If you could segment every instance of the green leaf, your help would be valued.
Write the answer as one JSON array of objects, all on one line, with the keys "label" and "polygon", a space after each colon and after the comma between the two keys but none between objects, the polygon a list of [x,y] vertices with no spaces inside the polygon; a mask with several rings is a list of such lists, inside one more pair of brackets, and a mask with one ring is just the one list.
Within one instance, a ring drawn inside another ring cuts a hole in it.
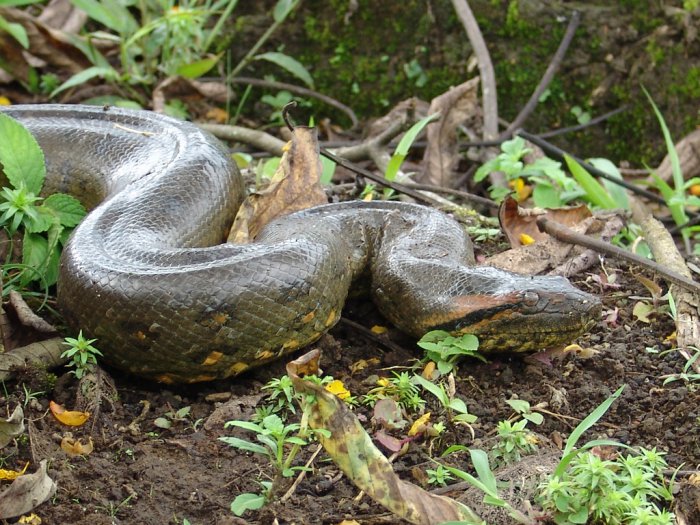
[{"label": "green leaf", "polygon": [[218,62],[221,56],[222,55],[215,55],[192,62],[188,64],[181,65],[176,71],[177,75],[191,79],[195,79],[204,75],[212,69]]},{"label": "green leaf", "polygon": [[172,422],[168,419],[164,417],[159,417],[154,420],[154,425],[158,427],[159,428],[166,429],[170,429],[172,426]]},{"label": "green leaf", "polygon": [[[620,185],[606,179],[602,179],[601,182],[615,202],[617,207],[626,210],[630,209],[629,199],[628,197],[627,190]],[[624,180],[619,170],[615,164],[609,160],[604,158],[591,158],[587,160],[591,165],[609,175],[617,180]]]},{"label": "green leaf", "polygon": [[593,177],[576,161],[572,157],[565,155],[564,157],[568,168],[576,180],[586,193],[586,195],[590,202],[604,209],[615,209],[616,203],[601,184]]},{"label": "green leaf", "polygon": [[557,191],[552,185],[536,184],[533,191],[533,201],[537,207],[549,209],[561,207],[564,204]]},{"label": "green leaf", "polygon": [[101,106],[107,105],[112,106],[131,109],[143,109],[141,105],[137,102],[114,95],[106,95],[102,96],[92,97],[91,98],[81,101],[81,104],[85,104]]},{"label": "green leaf", "polygon": [[218,439],[232,447],[247,451],[264,455],[268,455],[268,450],[264,447],[255,443],[250,442],[239,438],[233,437],[219,437]]},{"label": "green leaf", "polygon": [[0,0],[0,7],[4,7],[19,6],[28,5],[38,3],[37,0]]},{"label": "green leaf", "polygon": [[257,510],[263,507],[267,501],[263,494],[244,493],[238,495],[231,504],[230,509],[235,515],[240,517],[242,515],[248,510]]},{"label": "green leaf", "polygon": [[263,432],[263,427],[255,423],[247,421],[235,420],[225,422],[224,427],[227,428],[233,426],[246,429],[254,432],[259,433]]},{"label": "green leaf", "polygon": [[324,185],[330,184],[336,168],[335,162],[321,155],[322,173],[320,177],[320,183]]},{"label": "green leaf", "polygon": [[1,16],[0,17],[0,31],[4,31],[11,35],[18,42],[26,49],[30,48],[29,47],[29,42],[28,37],[26,31],[23,26],[17,23],[11,23]]},{"label": "green leaf", "polygon": [[497,498],[497,486],[496,479],[489,465],[488,455],[483,450],[477,449],[470,449],[470,456],[475,469],[479,478],[482,482],[489,490],[489,494]]},{"label": "green leaf", "polygon": [[298,0],[278,0],[278,1],[274,8],[273,13],[273,17],[275,22],[279,23],[283,22],[292,10],[297,6]]},{"label": "green leaf", "polygon": [[649,93],[643,86],[642,88],[652,107],[662,130],[667,151],[671,164],[674,183],[676,191],[680,191],[683,186],[683,174],[680,165],[680,161],[668,128],[662,114]]},{"label": "green leaf", "polygon": [[36,140],[27,129],[18,122],[6,115],[0,113],[0,163],[9,181],[13,187],[18,188],[23,184],[27,191],[36,195],[41,191],[45,177],[45,166],[43,153]]},{"label": "green leaf", "polygon": [[57,193],[49,196],[44,201],[43,206],[47,207],[54,211],[58,217],[61,225],[68,227],[72,227],[77,226],[86,214],[86,210],[78,200],[70,195]]},{"label": "green leaf", "polygon": [[39,280],[43,276],[48,257],[48,240],[41,235],[27,232],[26,231],[23,238],[22,251],[22,263],[35,270],[27,272],[27,278],[22,281],[27,283],[33,280]]},{"label": "green leaf", "polygon": [[63,83],[49,95],[51,98],[55,96],[59,93],[65,90],[82,84],[94,78],[101,78],[111,80],[118,77],[117,71],[110,67],[105,67],[93,66],[82,71],[74,75]]},{"label": "green leaf", "polygon": [[26,230],[31,233],[40,233],[48,231],[49,229],[58,219],[55,213],[50,209],[43,206],[33,207],[35,212],[30,221],[24,221]]},{"label": "green leaf", "polygon": [[499,170],[500,161],[498,157],[496,157],[488,161],[478,168],[474,176],[474,182],[480,182],[486,178],[490,173]]},{"label": "green leaf", "polygon": [[574,524],[580,525],[586,524],[588,521],[589,513],[587,507],[583,507],[574,513],[570,513],[568,516],[569,521]]},{"label": "green leaf", "polygon": [[388,164],[384,175],[386,180],[393,181],[408,153],[412,144],[426,125],[440,118],[440,113],[427,116],[415,123],[404,135],[397,146]]},{"label": "green leaf", "polygon": [[447,402],[446,394],[442,388],[428,380],[419,375],[414,375],[411,381],[419,384],[422,388],[430,392],[442,402]]},{"label": "green leaf", "polygon": [[115,31],[124,37],[134,32],[138,27],[137,23],[126,7],[119,2],[111,1],[100,2],[96,0],[70,0],[74,5],[86,13],[89,17],[103,25]]},{"label": "green leaf", "polygon": [[254,56],[256,60],[265,60],[275,64],[281,67],[313,89],[314,85],[313,79],[305,67],[295,59],[283,53],[275,52],[268,52]]}]

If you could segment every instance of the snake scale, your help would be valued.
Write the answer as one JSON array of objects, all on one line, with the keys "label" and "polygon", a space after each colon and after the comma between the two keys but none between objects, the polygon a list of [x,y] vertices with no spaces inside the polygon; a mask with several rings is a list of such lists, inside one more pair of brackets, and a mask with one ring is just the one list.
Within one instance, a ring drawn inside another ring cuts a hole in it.
[{"label": "snake scale", "polygon": [[197,382],[232,376],[313,342],[337,322],[352,282],[361,277],[370,282],[371,293],[382,314],[397,327],[415,336],[436,328],[479,335],[481,351],[529,351],[568,342],[594,324],[601,307],[598,299],[573,287],[565,278],[522,276],[487,267],[475,267],[471,242],[458,224],[442,212],[414,204],[393,202],[355,202],[323,205],[279,219],[269,224],[252,244],[244,245],[221,244],[245,193],[240,174],[219,142],[193,125],[150,112],[88,106],[40,105],[2,108],[32,131],[45,153],[47,172],[44,194],[58,191],[73,194],[92,210],[74,232],[63,252],[58,285],[58,305],[68,325],[98,339],[106,362],[132,373],[162,382]]}]

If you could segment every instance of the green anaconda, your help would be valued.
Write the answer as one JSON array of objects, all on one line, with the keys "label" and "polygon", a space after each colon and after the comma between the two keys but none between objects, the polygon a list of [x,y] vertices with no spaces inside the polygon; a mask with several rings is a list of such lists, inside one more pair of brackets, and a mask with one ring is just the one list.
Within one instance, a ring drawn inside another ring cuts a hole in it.
[{"label": "green anaconda", "polygon": [[324,205],[284,217],[269,224],[251,245],[220,244],[245,193],[239,172],[217,140],[190,124],[149,112],[85,106],[13,106],[1,109],[27,126],[44,150],[47,166],[46,192],[60,191],[73,194],[93,210],[75,230],[62,255],[58,287],[58,306],[69,325],[99,339],[105,362],[133,373],[165,382],[192,382],[232,376],[313,342],[337,322],[353,280],[361,275],[370,282],[372,296],[384,316],[400,329],[415,336],[437,328],[479,335],[481,351],[530,351],[570,341],[593,324],[601,308],[598,300],[559,277],[524,277],[489,267],[475,267],[471,242],[456,222],[439,211],[413,204],[392,202],[356,202]]}]

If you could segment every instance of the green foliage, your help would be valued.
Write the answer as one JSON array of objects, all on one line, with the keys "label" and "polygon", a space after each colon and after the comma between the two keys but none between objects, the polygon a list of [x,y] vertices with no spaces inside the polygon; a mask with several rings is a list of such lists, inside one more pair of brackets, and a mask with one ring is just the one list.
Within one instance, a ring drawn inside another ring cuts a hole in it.
[{"label": "green foliage", "polygon": [[281,410],[287,410],[294,414],[296,411],[294,404],[294,388],[290,377],[286,375],[279,378],[274,378],[269,381],[261,389],[268,392],[268,401],[274,402],[271,408],[273,412],[277,412]]},{"label": "green foliage", "polygon": [[421,132],[428,124],[436,120],[441,116],[438,114],[434,114],[423,118],[411,126],[411,127],[403,136],[399,142],[386,168],[384,176],[387,181],[394,181],[399,170],[409,152],[411,146]]},{"label": "green foliage", "polygon": [[537,412],[533,412],[530,403],[524,400],[516,399],[505,400],[506,402],[515,412],[519,414],[525,419],[533,423],[533,424],[540,425],[543,421],[543,415]]},{"label": "green foliage", "polygon": [[435,330],[425,334],[416,344],[425,350],[425,360],[434,361],[440,374],[446,374],[452,372],[456,367],[456,362],[461,358],[466,356],[473,357],[485,362],[487,361],[482,355],[478,353],[478,338],[471,334],[467,334],[457,337],[450,335],[447,331]]},{"label": "green foliage", "polygon": [[[217,65],[229,40],[221,37],[225,26],[239,0],[188,0],[181,2],[166,0],[157,3],[137,2],[132,10],[125,4],[108,0],[71,0],[73,4],[106,29],[88,35],[87,43],[75,42],[94,65],[76,74],[52,91],[52,97],[67,89],[97,78],[126,87],[133,99],[143,102],[142,96],[130,86],[154,86],[162,77],[182,76],[188,78],[199,78]],[[298,0],[278,0],[273,12],[273,22],[266,32],[231,74],[235,75],[253,60],[266,60],[284,69],[311,87],[314,83],[308,72],[298,61],[280,52],[255,53],[298,4]],[[111,40],[119,44],[120,67],[116,70],[91,42],[92,38]]]},{"label": "green foliage", "polygon": [[623,525],[644,524],[672,525],[675,521],[673,514],[659,508],[656,504],[672,501],[671,487],[665,484],[663,471],[667,466],[662,453],[640,447],[638,456],[633,454],[607,461],[590,452],[581,453],[570,464],[563,476],[553,476],[540,486],[539,501],[545,510],[551,512],[557,524],[616,523]]},{"label": "green foliage", "polygon": [[[154,425],[163,429],[170,429],[174,424],[186,422],[189,423],[191,418],[191,406],[186,406],[176,410],[170,410],[165,413],[164,416],[156,418],[154,421]],[[196,431],[203,419],[198,419],[193,422],[191,426],[194,431]]]},{"label": "green foliage", "polygon": [[66,337],[63,344],[70,347],[61,354],[61,358],[67,358],[70,360],[67,366],[72,367],[72,372],[77,379],[81,379],[86,373],[90,371],[91,367],[97,364],[97,357],[102,356],[102,352],[92,345],[97,339],[85,339],[81,330],[77,338]]},{"label": "green foliage", "polygon": [[[36,140],[21,124],[4,114],[0,114],[0,161],[5,177],[11,186],[0,189],[0,225],[6,228],[12,237],[21,227],[24,231],[22,261],[24,266],[19,274],[4,279],[6,286],[18,280],[21,287],[35,280],[42,280],[46,287],[53,284],[57,281],[60,249],[73,227],[77,225],[85,214],[83,206],[73,197],[63,194],[54,194],[45,199],[38,196],[44,183],[45,175],[44,156]],[[9,264],[4,270],[10,269]]]},{"label": "green foliage", "polygon": [[444,383],[434,383],[426,379],[419,375],[414,375],[412,380],[420,386],[435,396],[447,412],[449,419],[454,422],[463,423],[469,425],[477,420],[477,417],[469,413],[467,406],[463,400],[454,396],[454,392],[445,387]]},{"label": "green foliage", "polygon": [[428,477],[428,483],[432,485],[444,486],[447,485],[447,482],[455,479],[448,469],[442,464],[438,464],[435,469],[426,469],[426,473]]},{"label": "green foliage", "polygon": [[664,376],[663,386],[675,381],[683,381],[691,392],[700,387],[700,373],[695,372],[694,365],[700,357],[700,350],[696,347],[690,347],[689,350],[692,350],[692,354],[686,361],[682,369],[682,372],[671,374]]},{"label": "green foliage", "polygon": [[372,389],[363,396],[363,402],[373,406],[377,400],[389,398],[394,400],[404,409],[408,411],[421,411],[425,405],[425,401],[420,395],[419,388],[412,379],[412,375],[407,372],[398,373],[394,372],[394,376],[390,378],[383,378],[378,381],[379,386]]},{"label": "green foliage", "polygon": [[491,455],[498,465],[508,465],[518,462],[524,456],[529,455],[535,452],[537,448],[537,439],[535,435],[527,429],[528,420],[524,419],[514,422],[507,420],[500,421],[497,425],[498,440],[492,449]]}]

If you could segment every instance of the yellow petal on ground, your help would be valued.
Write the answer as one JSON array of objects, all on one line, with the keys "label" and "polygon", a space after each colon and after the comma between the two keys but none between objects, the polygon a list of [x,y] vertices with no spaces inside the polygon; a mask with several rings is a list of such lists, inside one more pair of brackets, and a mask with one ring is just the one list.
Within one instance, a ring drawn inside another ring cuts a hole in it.
[{"label": "yellow petal on ground", "polygon": [[380,335],[385,333],[388,332],[388,328],[384,326],[379,325],[375,325],[371,327],[371,332],[377,335]]},{"label": "yellow petal on ground", "polygon": [[14,480],[25,473],[29,465],[29,462],[27,462],[24,467],[21,471],[17,471],[6,469],[0,469],[0,480]]},{"label": "yellow petal on ground", "polygon": [[0,96],[0,106],[7,106],[11,105],[11,101],[6,97],[4,96]]},{"label": "yellow petal on ground", "polygon": [[408,432],[408,436],[414,436],[420,434],[424,432],[425,428],[429,421],[431,416],[431,412],[428,412],[415,421]]},{"label": "yellow petal on ground", "polygon": [[88,443],[84,444],[78,439],[77,441],[71,437],[66,436],[62,439],[61,443],[61,447],[67,454],[75,456],[76,455],[89,455],[93,451],[94,447],[93,441],[91,437],[88,438]]},{"label": "yellow petal on ground", "polygon": [[342,381],[338,380],[333,380],[324,387],[329,392],[333,394],[342,400],[347,399],[351,394],[346,388]]},{"label": "yellow petal on ground", "polygon": [[427,362],[421,374],[421,376],[425,379],[429,380],[433,380],[434,378],[434,374],[436,366],[435,362],[431,361]]},{"label": "yellow petal on ground", "polygon": [[385,387],[389,385],[390,384],[390,380],[389,379],[385,377],[382,377],[377,380],[377,385],[381,387]]},{"label": "yellow petal on ground", "polygon": [[69,426],[81,426],[88,420],[90,415],[88,412],[70,411],[65,410],[65,408],[58,404],[50,400],[50,409],[55,418],[62,423]]},{"label": "yellow petal on ground", "polygon": [[535,242],[534,238],[527,234],[523,233],[521,234],[520,234],[519,238],[521,245],[526,246],[534,243]]},{"label": "yellow petal on ground", "polygon": [[32,514],[25,516],[21,516],[18,521],[18,524],[29,525],[41,525],[42,521],[40,517],[33,513]]},{"label": "yellow petal on ground", "polygon": [[520,177],[516,179],[509,182],[509,186],[515,191],[516,195],[515,197],[518,202],[522,202],[526,200],[531,195],[532,191],[532,187],[525,184],[525,180]]}]

